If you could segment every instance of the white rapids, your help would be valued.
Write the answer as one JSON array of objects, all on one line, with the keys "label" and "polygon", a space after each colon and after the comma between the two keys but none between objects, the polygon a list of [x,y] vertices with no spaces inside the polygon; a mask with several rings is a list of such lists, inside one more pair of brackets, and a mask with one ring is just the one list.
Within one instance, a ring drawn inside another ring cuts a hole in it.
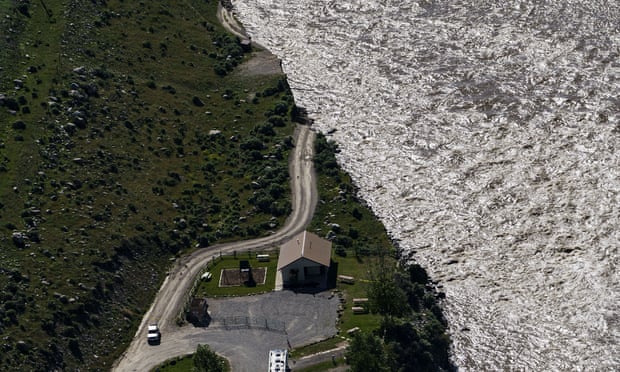
[{"label": "white rapids", "polygon": [[475,0],[237,0],[233,2],[238,16],[253,38],[281,58],[298,104],[307,108],[319,131],[337,130],[331,137],[341,145],[339,160],[361,189],[361,194],[385,224],[391,235],[442,284],[447,296],[444,306],[453,342],[453,360],[461,371],[493,370],[620,370],[620,287],[618,246],[620,242],[620,2],[613,0]]}]

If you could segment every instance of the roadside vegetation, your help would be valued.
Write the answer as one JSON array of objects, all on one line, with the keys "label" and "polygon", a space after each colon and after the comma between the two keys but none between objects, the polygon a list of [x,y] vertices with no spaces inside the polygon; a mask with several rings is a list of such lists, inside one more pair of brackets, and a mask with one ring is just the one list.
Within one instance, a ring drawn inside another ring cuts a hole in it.
[{"label": "roadside vegetation", "polygon": [[293,99],[283,75],[241,75],[236,68],[254,54],[242,48],[238,40],[225,32],[216,20],[217,0],[159,1],[0,0],[0,31],[0,197],[0,370],[106,370],[128,345],[174,257],[220,242],[263,236],[280,227],[291,209],[287,161],[292,142]]},{"label": "roadside vegetation", "polygon": [[208,345],[198,345],[196,353],[187,356],[172,358],[151,371],[156,372],[186,372],[190,371],[195,372],[226,372],[231,370],[228,361],[211,350]]},{"label": "roadside vegetation", "polygon": [[[443,295],[435,291],[433,285],[424,269],[407,258],[390,239],[383,225],[357,195],[356,189],[349,176],[340,169],[336,161],[337,145],[319,133],[316,143],[315,165],[318,175],[320,200],[310,229],[332,240],[334,249],[334,260],[339,275],[355,277],[354,285],[338,282],[337,289],[341,295],[342,308],[339,320],[339,334],[333,339],[293,351],[293,357],[333,348],[341,339],[349,340],[349,346],[346,353],[347,361],[352,371],[406,371],[410,370],[423,371],[453,370],[448,354],[450,345],[446,324],[439,303]],[[359,305],[365,309],[364,313],[354,313],[352,309],[356,298],[368,298],[368,302]],[[325,363],[325,370],[331,368],[330,363]]]}]

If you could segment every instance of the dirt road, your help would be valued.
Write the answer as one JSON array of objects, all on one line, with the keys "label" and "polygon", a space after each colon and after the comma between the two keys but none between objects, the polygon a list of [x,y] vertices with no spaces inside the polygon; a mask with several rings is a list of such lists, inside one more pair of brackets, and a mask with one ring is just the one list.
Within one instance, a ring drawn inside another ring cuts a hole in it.
[{"label": "dirt road", "polygon": [[[156,351],[170,357],[195,352],[196,342],[177,342],[182,339],[191,340],[196,330],[192,327],[177,327],[175,320],[182,310],[184,302],[196,276],[214,256],[235,251],[239,252],[277,245],[291,238],[306,227],[312,218],[317,200],[316,183],[312,160],[315,134],[307,127],[299,125],[295,132],[295,147],[290,159],[289,165],[292,193],[292,212],[282,229],[270,236],[252,240],[216,245],[199,250],[188,256],[179,259],[165,280],[149,310],[145,315],[139,328],[130,346],[113,367],[112,371],[147,371],[157,365],[150,356]],[[150,322],[158,322],[163,335],[161,345],[153,347],[146,343],[146,325]],[[174,339],[165,336],[175,334]]]}]

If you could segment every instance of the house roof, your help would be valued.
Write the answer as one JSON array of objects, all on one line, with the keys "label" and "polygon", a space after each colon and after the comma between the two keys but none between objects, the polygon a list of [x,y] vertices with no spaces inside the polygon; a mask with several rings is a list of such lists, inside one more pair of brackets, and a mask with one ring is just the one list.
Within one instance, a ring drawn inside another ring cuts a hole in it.
[{"label": "house roof", "polygon": [[331,257],[331,242],[322,238],[315,234],[310,232],[304,231],[295,236],[289,241],[281,246],[277,269],[279,270],[301,258],[305,258],[324,266],[329,266]]}]

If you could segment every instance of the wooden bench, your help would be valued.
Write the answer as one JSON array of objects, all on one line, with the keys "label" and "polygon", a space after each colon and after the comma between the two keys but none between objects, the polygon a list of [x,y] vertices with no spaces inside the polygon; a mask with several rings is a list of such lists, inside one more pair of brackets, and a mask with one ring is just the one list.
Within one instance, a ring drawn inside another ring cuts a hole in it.
[{"label": "wooden bench", "polygon": [[268,262],[270,261],[270,257],[269,254],[258,254],[256,257],[259,262]]},{"label": "wooden bench", "polygon": [[356,305],[360,305],[368,303],[368,298],[354,298],[353,300],[353,304]]},{"label": "wooden bench", "polygon": [[343,283],[350,284],[354,284],[355,280],[355,278],[351,276],[339,275],[338,276],[338,280]]},{"label": "wooden bench", "polygon": [[346,331],[349,335],[356,333],[360,331],[360,328],[359,327],[356,327],[352,328]]},{"label": "wooden bench", "polygon": [[367,313],[367,312],[366,308],[359,306],[353,306],[352,308],[353,314],[363,314]]}]

